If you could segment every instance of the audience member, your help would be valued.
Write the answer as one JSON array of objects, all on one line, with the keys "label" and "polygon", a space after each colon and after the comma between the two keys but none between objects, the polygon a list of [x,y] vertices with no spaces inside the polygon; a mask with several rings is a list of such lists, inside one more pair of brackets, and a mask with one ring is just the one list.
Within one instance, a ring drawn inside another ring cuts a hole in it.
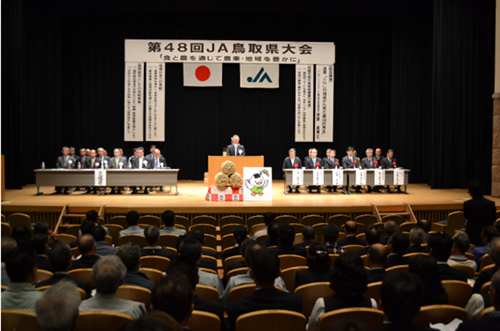
[{"label": "audience member", "polygon": [[278,236],[279,245],[273,249],[277,252],[278,255],[298,255],[307,258],[307,253],[306,248],[293,246],[295,238],[295,228],[291,225],[287,224],[285,225],[281,225],[279,229]]},{"label": "audience member", "polygon": [[469,235],[471,243],[477,246],[482,243],[482,238],[481,234],[482,230],[485,226],[492,226],[496,219],[496,211],[495,202],[489,200],[483,197],[483,187],[479,181],[473,181],[468,184],[468,191],[472,199],[464,202],[463,206],[464,214],[467,221],[465,232]]},{"label": "audience member", "polygon": [[334,224],[329,224],[324,227],[323,232],[323,240],[327,248],[329,254],[341,254],[345,252],[344,248],[343,248],[336,242],[338,238],[339,234],[339,228]]},{"label": "audience member", "polygon": [[377,302],[373,299],[362,297],[367,288],[367,273],[361,258],[354,254],[341,254],[334,263],[332,276],[330,282],[330,286],[333,292],[332,296],[321,298],[317,300],[311,313],[307,327],[307,331],[314,331],[318,330],[318,322],[322,315],[328,312],[339,309],[360,307],[369,308],[377,308]]},{"label": "audience member", "polygon": [[250,274],[256,284],[256,290],[252,295],[239,298],[233,301],[227,308],[229,320],[229,328],[231,331],[235,330],[236,321],[238,317],[246,313],[262,310],[271,309],[281,309],[294,311],[300,313],[302,312],[302,299],[300,295],[280,291],[275,288],[275,280],[280,274],[280,260],[276,252],[270,249],[264,248],[254,252],[252,256]]},{"label": "audience member", "polygon": [[118,248],[110,246],[106,240],[106,233],[105,228],[104,228],[100,226],[96,226],[93,231],[93,236],[96,242],[96,255],[101,256],[111,255],[115,255]]},{"label": "audience member", "polygon": [[410,231],[410,245],[406,251],[405,254],[424,252],[426,253],[428,252],[428,248],[421,245],[427,241],[428,235],[421,227],[417,226],[414,226]]},{"label": "audience member", "polygon": [[152,292],[151,299],[151,307],[153,311],[159,310],[168,314],[174,318],[179,324],[183,328],[187,327],[189,319],[191,316],[194,308],[193,299],[193,291],[186,276],[178,273],[173,275],[170,275],[156,284]]},{"label": "audience member", "polygon": [[369,250],[370,247],[375,244],[380,242],[382,234],[382,230],[379,227],[372,224],[369,224],[365,229],[365,235],[366,247],[354,253],[360,256],[360,257],[367,254]]},{"label": "audience member", "polygon": [[425,219],[422,219],[417,221],[417,226],[421,228],[428,234],[430,232],[432,227],[432,223]]},{"label": "audience member", "polygon": [[[225,276],[231,271],[235,269],[246,267],[249,267],[245,261],[236,261],[228,264]],[[257,243],[253,240],[249,239],[249,240],[244,241],[241,246],[241,254],[244,259],[245,257],[245,253],[247,248],[251,245],[255,243]],[[262,246],[262,244],[259,245]]]},{"label": "audience member", "polygon": [[54,271],[47,256],[47,254],[50,248],[47,235],[43,234],[34,234],[30,239],[29,244],[32,249],[35,250],[36,254],[37,268],[43,270],[54,272]]},{"label": "audience member", "polygon": [[136,244],[129,242],[120,246],[116,253],[116,254],[121,260],[127,269],[127,271],[124,280],[123,285],[129,285],[143,287],[147,289],[152,290],[154,286],[154,282],[149,279],[145,274],[139,271],[140,263],[140,247]]},{"label": "audience member", "polygon": [[384,223],[384,231],[386,236],[382,239],[381,238],[380,243],[384,245],[388,245],[389,240],[391,236],[395,233],[399,231],[399,227],[397,223],[395,221],[389,220]]},{"label": "audience member", "polygon": [[450,256],[447,261],[448,265],[459,264],[465,264],[471,266],[475,271],[477,267],[475,260],[470,260],[464,255],[469,249],[470,245],[470,241],[467,233],[461,232],[457,232],[453,237],[453,245]]},{"label": "audience member", "polygon": [[9,255],[10,254],[16,249],[17,245],[16,241],[13,238],[9,237],[2,237],[1,254],[1,284],[2,286],[6,286],[10,285],[10,280],[8,275],[6,271],[6,260]]},{"label": "audience member", "polygon": [[[343,319],[331,323],[322,328],[322,331],[372,331],[372,328],[362,321],[350,319]],[[381,193],[379,192],[381,191],[377,188],[376,188],[372,191]]]},{"label": "audience member", "polygon": [[408,271],[419,277],[423,285],[424,294],[421,305],[423,306],[439,304],[448,304],[448,296],[442,285],[440,277],[440,271],[438,265],[430,256],[422,255],[418,255],[413,257],[409,265]]},{"label": "audience member", "polygon": [[36,281],[37,277],[36,257],[34,251],[25,246],[17,248],[8,255],[6,261],[6,270],[11,282],[7,289],[1,293],[1,310],[10,309],[26,310],[29,311],[34,312],[36,301],[40,298],[42,293],[33,287]]},{"label": "audience member", "polygon": [[14,239],[19,247],[24,246],[28,246],[31,237],[31,233],[30,229],[23,225],[18,225],[12,229],[11,237]]},{"label": "audience member", "polygon": [[247,230],[245,226],[239,225],[234,228],[233,233],[236,243],[234,247],[224,250],[223,255],[223,261],[228,257],[241,255],[241,245],[247,238]]},{"label": "audience member", "polygon": [[75,269],[86,268],[92,268],[97,261],[101,258],[96,254],[96,244],[93,236],[89,234],[85,234],[80,237],[78,246],[80,251],[81,255],[78,259],[74,261],[71,270]]},{"label": "audience member", "polygon": [[160,235],[160,229],[155,226],[148,226],[144,231],[144,235],[148,246],[144,247],[141,251],[141,256],[157,256],[169,258],[171,261],[174,257],[174,254],[170,251],[164,248],[159,245]]},{"label": "audience member", "polygon": [[394,266],[403,265],[407,265],[410,259],[403,256],[408,248],[409,244],[409,240],[407,236],[400,232],[395,232],[390,238],[387,245],[388,250],[390,254],[385,265],[386,269]]},{"label": "audience member", "polygon": [[48,251],[48,258],[54,271],[54,275],[49,279],[38,282],[35,286],[37,288],[44,286],[53,285],[63,280],[70,280],[75,283],[78,287],[82,289],[86,292],[87,298],[90,298],[91,294],[91,290],[89,284],[85,281],[75,278],[69,277],[68,271],[72,265],[72,255],[70,249],[65,245],[60,244]]},{"label": "audience member", "polygon": [[440,272],[441,276],[441,280],[455,280],[467,282],[467,275],[466,271],[455,268],[450,267],[447,262],[451,254],[451,250],[453,246],[453,241],[451,237],[447,234],[436,233],[430,235],[428,241],[429,252],[429,256],[433,258],[437,262]]},{"label": "audience member", "polygon": [[116,292],[119,286],[122,285],[127,271],[125,266],[118,256],[109,255],[101,258],[96,262],[92,269],[92,278],[97,292],[93,298],[82,301],[79,308],[79,312],[92,311],[112,311],[126,314],[131,316],[136,320],[146,312],[146,308],[143,303],[127,300],[117,298]]},{"label": "audience member", "polygon": [[35,311],[38,323],[44,331],[52,331],[56,330],[61,331],[67,331],[76,330],[77,321],[79,312],[78,310],[81,303],[81,298],[76,286],[73,282],[67,280],[63,280],[42,292],[41,298],[35,303]]},{"label": "audience member", "polygon": [[181,229],[177,229],[175,226],[175,213],[170,210],[166,210],[161,216],[162,221],[165,226],[164,228],[160,230],[160,234],[167,234],[178,235],[178,236],[182,235],[186,235],[186,230]]},{"label": "audience member", "polygon": [[144,231],[138,225],[140,216],[138,212],[134,211],[129,211],[126,215],[126,219],[127,223],[129,226],[128,228],[120,231],[119,233],[119,237],[126,235],[132,234],[139,235],[144,235]]},{"label": "audience member", "polygon": [[269,237],[269,240],[261,242],[264,247],[271,247],[279,245],[279,232],[280,224],[274,221],[273,221],[268,224],[267,233]]},{"label": "audience member", "polygon": [[266,234],[268,234],[268,228],[271,222],[272,222],[275,220],[276,216],[275,214],[271,212],[268,212],[263,215],[264,218],[265,228],[256,232],[252,235],[251,239],[255,240],[258,236]]},{"label": "audience member", "polygon": [[316,233],[314,228],[310,226],[306,226],[302,229],[303,241],[304,242],[296,244],[297,247],[302,247],[306,248],[311,245],[314,241],[315,239]]},{"label": "audience member", "polygon": [[[499,304],[498,302],[500,299],[498,295],[500,294],[500,272],[496,270],[491,279],[490,289],[489,293],[481,294],[477,293],[473,293],[466,306],[465,309],[468,315],[469,319],[479,319],[482,311],[486,308],[493,306],[495,310],[488,313],[488,317],[494,317],[498,318],[500,316],[499,311]],[[488,328],[484,328],[484,330],[491,330]],[[499,325],[497,321],[497,323],[497,328]]]},{"label": "audience member", "polygon": [[474,255],[476,258],[476,262],[478,267],[480,267],[483,256],[487,253],[487,247],[489,243],[494,238],[499,236],[498,230],[495,227],[491,226],[486,226],[482,229],[481,234],[481,239],[482,243],[478,245],[469,252]]},{"label": "audience member", "polygon": [[55,244],[59,243],[53,231],[49,229],[49,227],[47,223],[43,221],[38,221],[40,222],[35,223],[33,227],[33,234],[37,234],[37,233],[46,235],[52,239],[53,243],[54,244]]},{"label": "audience member", "polygon": [[[86,220],[81,224],[78,237],[80,237],[85,234],[89,234],[93,236],[94,229],[97,225],[95,222]],[[77,240],[72,242],[69,244],[70,248],[78,247],[78,238]]]},{"label": "audience member", "polygon": [[490,281],[492,277],[496,270],[500,269],[500,238],[499,237],[492,239],[488,246],[487,251],[489,255],[492,259],[495,265],[494,268],[487,269],[480,273],[475,282],[473,288],[473,293],[480,293],[481,288],[485,283]]},{"label": "audience member", "polygon": [[135,331],[139,330],[144,331],[182,331],[179,323],[168,314],[164,312],[160,311],[152,311],[138,319],[125,324],[120,327],[117,331]]},{"label": "audience member", "polygon": [[295,288],[305,284],[316,282],[325,282],[330,281],[333,271],[331,268],[332,263],[326,246],[324,243],[319,243],[313,242],[309,247],[309,255],[307,259],[307,264],[309,268],[307,269],[297,271],[295,277]]},{"label": "audience member", "polygon": [[383,245],[379,243],[376,243],[371,245],[368,251],[367,258],[369,270],[368,273],[368,283],[371,283],[383,281],[383,280],[387,274],[384,266],[387,262],[388,257],[389,253],[387,248]]},{"label": "audience member", "polygon": [[201,230],[197,230],[199,229],[191,231],[191,237],[199,241],[202,246],[202,254],[207,256],[216,257],[216,253],[212,251],[204,249],[203,247],[205,243],[206,238],[205,233]]},{"label": "audience member", "polygon": [[344,227],[344,231],[346,235],[347,236],[343,239],[338,241],[339,246],[354,245],[360,245],[365,246],[366,244],[365,240],[357,238],[356,239],[357,229],[357,223],[354,221],[350,220],[345,223]]}]

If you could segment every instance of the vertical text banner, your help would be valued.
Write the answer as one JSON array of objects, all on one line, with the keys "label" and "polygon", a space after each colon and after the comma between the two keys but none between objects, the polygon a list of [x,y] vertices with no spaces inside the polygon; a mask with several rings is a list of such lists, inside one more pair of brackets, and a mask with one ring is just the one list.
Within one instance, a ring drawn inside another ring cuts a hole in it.
[{"label": "vertical text banner", "polygon": [[315,120],[315,142],[333,142],[333,106],[334,102],[333,98],[334,80],[333,72],[334,68],[333,65],[316,65],[316,97]]},{"label": "vertical text banner", "polygon": [[165,63],[147,63],[146,82],[146,141],[165,141],[165,88],[164,84],[165,68]]},{"label": "vertical text banner", "polygon": [[312,142],[314,134],[314,126],[313,122],[314,118],[313,107],[313,97],[314,93],[313,88],[313,65],[296,65],[296,99],[295,142]]},{"label": "vertical text banner", "polygon": [[144,63],[126,63],[125,64],[125,81],[124,124],[124,141],[143,141],[143,118],[144,114],[143,103],[143,87]]}]

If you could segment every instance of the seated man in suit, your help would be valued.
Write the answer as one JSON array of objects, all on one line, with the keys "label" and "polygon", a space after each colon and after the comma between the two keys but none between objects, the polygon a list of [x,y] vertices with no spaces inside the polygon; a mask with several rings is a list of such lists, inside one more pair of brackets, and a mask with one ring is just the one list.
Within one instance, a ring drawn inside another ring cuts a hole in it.
[{"label": "seated man in suit", "polygon": [[117,248],[112,246],[109,246],[108,242],[106,240],[106,229],[100,226],[96,226],[93,231],[93,235],[96,242],[96,255],[100,256],[111,255],[115,255],[117,250]]},{"label": "seated man in suit", "polygon": [[175,226],[175,214],[172,210],[168,210],[164,212],[163,212],[161,216],[162,221],[165,226],[164,228],[160,230],[160,234],[170,234],[179,236],[184,235],[186,234],[186,230],[181,229],[177,229]]},{"label": "seated man in suit", "polygon": [[331,278],[333,271],[331,267],[332,263],[325,244],[323,243],[313,242],[309,248],[308,252],[309,254],[307,258],[307,265],[309,268],[297,271],[295,275],[295,288],[298,288],[300,286],[316,282],[329,282]]},{"label": "seated man in suit", "polygon": [[37,266],[38,269],[54,272],[50,262],[47,256],[47,254],[50,248],[47,235],[38,233],[33,235],[30,239],[30,247],[35,250],[36,254]]},{"label": "seated man in suit", "polygon": [[154,152],[157,147],[155,144],[152,144],[150,147],[150,152],[147,156],[146,154],[146,157],[152,159],[154,156]]},{"label": "seated man in suit", "polygon": [[[326,153],[326,157],[323,158],[324,168],[327,169],[340,169],[340,166],[339,159],[336,158],[336,151],[333,149],[327,149]],[[332,192],[332,188],[335,193],[337,190],[337,186],[327,186],[328,192]]]},{"label": "seated man in suit", "polygon": [[[119,148],[115,148],[113,151],[114,157],[112,157],[109,161],[108,168],[111,169],[127,169],[128,167],[128,163],[126,158],[122,156]],[[112,190],[110,194],[120,194],[122,193],[123,187],[112,187]]]},{"label": "seated man in suit", "polygon": [[148,226],[144,231],[145,238],[148,245],[141,250],[141,256],[157,256],[169,258],[171,261],[174,257],[172,252],[166,249],[159,246],[160,232],[159,228],[155,226]]},{"label": "seated man in suit", "polygon": [[469,249],[470,245],[470,241],[467,233],[461,232],[457,232],[453,237],[453,245],[450,256],[447,262],[449,265],[458,264],[465,264],[471,266],[475,271],[477,268],[476,261],[470,260],[464,255]]},{"label": "seated man in suit", "polygon": [[144,303],[128,300],[121,299],[117,298],[116,292],[119,286],[123,284],[127,269],[118,256],[109,255],[99,259],[92,268],[92,276],[97,293],[92,298],[82,301],[79,308],[79,312],[92,311],[110,311],[122,313],[132,316],[135,320],[139,318],[147,312]]},{"label": "seated man in suit", "polygon": [[119,233],[119,237],[126,235],[133,234],[140,235],[144,235],[144,230],[142,229],[138,226],[140,215],[135,211],[129,211],[126,215],[126,220],[129,226],[128,228],[120,231]]},{"label": "seated man in suit", "polygon": [[[307,169],[322,169],[323,165],[323,161],[321,158],[317,157],[318,152],[316,148],[312,148],[310,149],[309,150],[309,158],[305,159],[305,165]],[[320,193],[320,186],[308,186],[309,193],[312,193],[312,189],[316,189],[317,193]]]},{"label": "seated man in suit", "polygon": [[[130,165],[132,169],[153,169],[154,165],[153,164],[148,158],[144,156],[144,150],[141,146],[136,149],[136,155],[133,159],[129,160]],[[137,187],[132,187],[132,194],[137,194],[138,192]],[[143,194],[149,194],[148,189],[149,188],[145,186]]]},{"label": "seated man in suit", "polygon": [[258,236],[269,233],[268,232],[268,228],[269,224],[275,220],[276,216],[275,214],[271,212],[268,212],[263,215],[264,217],[265,228],[261,230],[255,232],[251,237],[251,239],[255,240]]},{"label": "seated man in suit", "polygon": [[76,284],[77,286],[85,291],[87,295],[87,299],[91,297],[91,291],[90,287],[88,283],[82,280],[70,277],[68,273],[72,266],[72,255],[70,249],[65,245],[61,244],[57,244],[48,252],[48,256],[51,264],[54,270],[54,275],[50,278],[46,280],[38,282],[35,286],[36,288],[49,285],[53,285],[63,280],[69,280]]},{"label": "seated man in suit", "polygon": [[[381,307],[388,319],[378,330],[381,331],[417,330],[412,321],[414,317],[420,310],[424,290],[421,281],[413,274],[406,272],[394,272],[386,276],[383,282],[380,290],[381,294]],[[421,331],[428,330],[437,330],[429,328],[422,328]]]},{"label": "seated man in suit", "polygon": [[[98,169],[100,165],[99,160],[98,156],[97,158],[97,153],[95,149],[91,149],[89,153],[88,158],[84,166],[87,169]],[[94,187],[87,187],[87,192],[86,190],[85,194],[92,194],[90,193],[96,194],[97,192],[97,187],[93,186]]]},{"label": "seated man in suit", "polygon": [[5,263],[8,256],[17,248],[17,244],[15,240],[14,239],[10,237],[5,236],[1,238],[1,272],[1,284],[2,286],[6,286],[10,285],[10,280],[6,271],[6,267]]},{"label": "seated man in suit", "polygon": [[380,243],[384,245],[387,245],[390,237],[395,233],[399,231],[399,227],[397,223],[395,221],[389,220],[384,223],[384,231],[386,235],[387,236],[380,240]]},{"label": "seated man in suit", "polygon": [[[373,150],[372,148],[368,148],[365,153],[366,157],[361,160],[361,167],[364,169],[373,169],[377,167],[378,163],[378,160],[376,164],[374,161],[376,160],[373,157]],[[380,191],[376,188],[372,188],[371,186],[367,186],[367,193],[371,193],[373,189],[375,192]]]},{"label": "seated man in suit", "polygon": [[154,283],[143,273],[139,271],[141,254],[139,245],[129,242],[125,244],[120,246],[116,253],[116,254],[121,260],[127,269],[126,276],[125,274],[123,285],[129,285],[142,287],[153,291]]},{"label": "seated man in suit", "polygon": [[[298,169],[302,168],[302,163],[300,159],[301,158],[296,157],[296,150],[292,147],[289,151],[289,156],[285,158],[282,168],[283,170],[288,169],[293,169],[297,168]],[[301,192],[299,190],[299,186],[295,186],[295,192],[297,193]],[[292,191],[292,186],[288,186],[288,192],[291,193]],[[285,174],[283,172],[283,178],[285,178]]]},{"label": "seated man in suit", "polygon": [[405,265],[409,264],[410,258],[402,257],[408,248],[409,244],[409,240],[407,236],[400,232],[395,232],[390,238],[387,245],[388,250],[390,254],[384,267],[387,269],[391,267],[401,265]]},{"label": "seated man in suit", "polygon": [[[382,160],[382,165],[383,169],[393,169],[397,168],[397,161],[393,156],[394,153],[392,149],[389,149],[387,153],[387,157]],[[390,189],[390,185],[387,185],[387,193],[393,193]],[[400,186],[398,184],[397,189],[397,193],[402,193]]]},{"label": "seated man in suit", "polygon": [[[210,250],[203,248],[206,239],[205,235],[203,231],[196,229],[198,230],[193,230],[191,233],[191,237],[199,242],[202,246],[202,256],[207,256],[215,258],[216,257],[216,253]],[[202,259],[198,265],[201,268],[211,269],[217,272],[217,266],[215,261],[206,259]]]},{"label": "seated man in suit", "polygon": [[[342,162],[342,167],[345,169],[355,169],[360,167],[360,165],[358,161],[358,159],[354,154],[354,148],[351,146],[349,146],[346,151],[347,155],[343,157]],[[349,194],[350,194],[349,188],[347,184],[346,183],[344,193]],[[356,185],[355,189],[356,193],[361,193],[361,187]],[[348,174],[348,178],[349,180],[349,176]]]},{"label": "seated man in suit", "polygon": [[423,229],[418,226],[414,226],[410,231],[410,245],[405,253],[406,254],[412,253],[423,252],[427,253],[428,252],[428,248],[421,245],[427,241],[428,235]]},{"label": "seated man in suit", "polygon": [[374,243],[376,244],[371,245],[368,251],[367,259],[368,261],[368,266],[370,269],[368,272],[368,283],[372,283],[381,281],[385,278],[386,274],[384,267],[387,261],[388,255],[389,254],[387,248],[383,245],[378,243]]},{"label": "seated man in suit", "polygon": [[[59,169],[74,169],[78,166],[77,165],[75,158],[69,155],[69,149],[66,145],[62,149],[62,156],[59,156],[56,163],[56,168]],[[56,187],[56,194],[60,194],[62,193],[63,189],[62,187]],[[67,190],[71,187],[64,187],[64,194],[68,194],[71,193]]]},{"label": "seated man in suit", "polygon": [[314,242],[316,234],[314,228],[310,226],[305,226],[302,230],[303,240],[305,240],[301,243],[299,243],[295,246],[298,247],[302,247],[306,248],[312,244]]},{"label": "seated man in suit", "polygon": [[482,243],[478,245],[469,252],[474,255],[476,259],[477,266],[480,266],[483,257],[487,252],[487,248],[490,241],[494,238],[499,236],[498,230],[495,227],[491,226],[486,226],[482,229],[481,233],[481,237]]},{"label": "seated man in suit", "polygon": [[84,148],[80,148],[79,152],[80,154],[79,159],[77,159],[77,168],[82,169],[90,168],[90,163],[89,165],[90,159],[90,158],[86,153],[86,149]]},{"label": "seated man in suit", "polygon": [[272,221],[268,226],[267,233],[269,236],[269,240],[261,242],[264,247],[268,247],[275,246],[279,245],[279,230],[280,226],[278,222]]},{"label": "seated man in suit", "polygon": [[491,257],[495,265],[494,268],[487,269],[480,273],[474,284],[473,289],[473,293],[480,293],[481,288],[486,282],[490,281],[492,276],[496,270],[500,270],[500,237],[496,237],[490,242],[488,246],[488,253]]},{"label": "seated man in suit", "polygon": [[226,153],[227,156],[244,156],[246,155],[244,146],[240,144],[239,145],[240,138],[239,136],[235,134],[231,139],[232,140],[232,144],[227,146]]},{"label": "seated man in suit", "polygon": [[429,254],[437,263],[440,270],[441,280],[456,280],[460,281],[467,282],[467,275],[466,271],[455,268],[450,267],[447,262],[450,256],[453,245],[453,241],[451,237],[447,234],[436,233],[430,235],[428,240]]},{"label": "seated man in suit", "polygon": [[468,184],[468,190],[469,194],[472,198],[471,200],[465,201],[463,205],[464,215],[467,220],[466,229],[465,231],[469,236],[471,243],[477,246],[482,243],[481,232],[485,226],[492,226],[496,219],[496,211],[495,202],[489,200],[483,197],[483,187],[479,181],[473,181]]},{"label": "seated man in suit", "polygon": [[258,250],[253,253],[250,269],[250,276],[255,280],[256,286],[255,292],[251,295],[234,300],[227,308],[229,320],[229,328],[231,331],[236,330],[236,321],[238,317],[246,313],[268,309],[280,309],[294,311],[300,313],[302,312],[302,299],[300,295],[280,291],[275,288],[275,280],[280,274],[280,259],[274,250],[264,248]]},{"label": "seated man in suit", "polygon": [[[428,234],[432,227],[432,222],[429,221],[425,219],[419,219],[421,220],[417,220],[417,226],[419,226],[421,228]],[[427,242],[427,238],[426,241],[424,242]]]},{"label": "seated man in suit", "polygon": [[6,259],[6,270],[11,282],[7,289],[1,293],[1,310],[12,309],[24,310],[34,312],[36,301],[41,297],[42,293],[33,287],[37,279],[37,271],[35,255],[34,251],[27,247],[18,247],[12,251]]},{"label": "seated man in suit", "polygon": [[223,255],[223,261],[227,258],[233,256],[241,255],[241,246],[243,242],[247,239],[247,231],[246,227],[242,225],[239,225],[234,228],[233,232],[233,236],[235,239],[236,243],[234,247],[224,250]]},{"label": "seated man in suit", "polygon": [[99,165],[98,168],[102,169],[106,169],[109,168],[110,158],[109,156],[105,155],[105,151],[104,148],[100,147],[97,149],[98,159],[97,157]]},{"label": "seated man in suit", "polygon": [[95,263],[100,259],[100,256],[96,255],[96,244],[93,236],[89,234],[85,234],[80,237],[78,241],[78,245],[81,256],[73,262],[71,269],[92,268]]},{"label": "seated man in suit", "polygon": [[76,286],[74,283],[68,280],[64,280],[44,291],[41,297],[37,302],[35,306],[35,311],[38,323],[43,330],[74,330],[77,322],[79,312],[78,309],[81,302],[81,298]]},{"label": "seated man in suit", "polygon": [[364,246],[366,245],[366,241],[361,239],[356,238],[357,226],[356,222],[351,220],[345,223],[344,227],[344,231],[346,235],[347,236],[343,239],[338,241],[339,246],[354,245],[360,245]]},{"label": "seated man in suit", "polygon": [[338,238],[340,232],[338,227],[334,224],[329,224],[324,227],[323,232],[323,240],[327,248],[329,254],[340,254],[345,253],[345,250],[336,242]]},{"label": "seated man in suit", "polygon": [[[155,169],[163,169],[168,168],[165,158],[162,155],[160,150],[156,148],[155,148],[152,153],[153,154],[148,155],[149,160],[152,162],[154,170]],[[160,192],[164,192],[163,186],[156,186],[160,188]],[[154,187],[150,187],[150,192],[152,192]]]},{"label": "seated man in suit", "polygon": [[273,249],[276,251],[278,255],[282,255],[289,254],[302,256],[307,259],[307,250],[303,247],[298,247],[293,245],[295,238],[295,230],[293,226],[287,224],[285,225],[281,225],[279,229],[278,239],[279,241],[279,245]]},{"label": "seated man in suit", "polygon": [[366,247],[360,251],[354,252],[361,257],[362,256],[368,254],[368,251],[371,246],[375,244],[380,242],[382,231],[379,227],[372,224],[369,224],[365,229],[365,235]]}]

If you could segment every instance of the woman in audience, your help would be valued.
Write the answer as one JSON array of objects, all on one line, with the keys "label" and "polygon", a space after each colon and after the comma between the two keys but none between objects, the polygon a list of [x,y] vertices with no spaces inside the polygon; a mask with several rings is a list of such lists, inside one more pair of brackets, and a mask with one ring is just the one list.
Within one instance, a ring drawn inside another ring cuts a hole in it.
[{"label": "woman in audience", "polygon": [[416,275],[422,282],[424,286],[424,294],[421,306],[433,305],[436,304],[448,304],[448,296],[442,285],[439,268],[434,259],[426,255],[418,255],[413,257],[409,265],[408,271]]},{"label": "woman in audience", "polygon": [[307,263],[309,267],[308,269],[297,271],[295,279],[295,288],[305,284],[316,282],[321,282],[330,281],[333,271],[331,268],[331,260],[326,247],[325,243],[321,243],[313,242],[309,247],[309,256],[307,260]]},{"label": "woman in audience", "polygon": [[370,308],[377,308],[377,302],[373,299],[362,297],[367,288],[367,273],[362,260],[357,254],[341,254],[334,262],[333,272],[330,282],[330,286],[333,291],[332,296],[318,299],[311,313],[307,327],[307,331],[314,331],[318,330],[318,321],[323,314],[338,309],[359,307]]}]

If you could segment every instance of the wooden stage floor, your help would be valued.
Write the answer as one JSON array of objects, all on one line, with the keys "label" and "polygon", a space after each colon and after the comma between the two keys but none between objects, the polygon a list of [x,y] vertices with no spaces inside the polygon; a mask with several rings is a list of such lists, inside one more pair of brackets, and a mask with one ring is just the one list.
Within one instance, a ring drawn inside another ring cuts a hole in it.
[{"label": "wooden stage floor", "polygon": [[[283,192],[283,180],[273,180],[273,202],[214,202],[206,201],[205,197],[208,188],[200,181],[179,180],[179,196],[172,193],[157,193],[153,192],[147,195],[142,194],[132,195],[128,193],[120,195],[108,195],[102,196],[91,194],[85,195],[81,192],[75,192],[70,195],[52,195],[53,187],[41,187],[40,190],[46,194],[36,196],[37,189],[35,185],[29,185],[20,190],[6,190],[5,201],[2,201],[2,206],[8,205],[31,206],[59,206],[63,205],[76,206],[106,206],[106,208],[136,209],[141,208],[154,209],[160,212],[167,209],[172,209],[179,213],[252,213],[270,210],[278,213],[295,212],[299,213],[314,211],[319,213],[328,212],[333,209],[355,209],[364,210],[372,205],[400,205],[405,203],[413,206],[417,205],[432,209],[442,207],[446,205],[458,205],[471,198],[465,189],[431,189],[427,184],[412,184],[408,186],[408,194],[367,193],[346,195],[339,193],[329,193],[325,191],[319,194],[315,193],[306,193],[304,188],[300,194],[291,193],[286,196]],[[500,200],[489,197],[488,198],[500,205]]]}]

